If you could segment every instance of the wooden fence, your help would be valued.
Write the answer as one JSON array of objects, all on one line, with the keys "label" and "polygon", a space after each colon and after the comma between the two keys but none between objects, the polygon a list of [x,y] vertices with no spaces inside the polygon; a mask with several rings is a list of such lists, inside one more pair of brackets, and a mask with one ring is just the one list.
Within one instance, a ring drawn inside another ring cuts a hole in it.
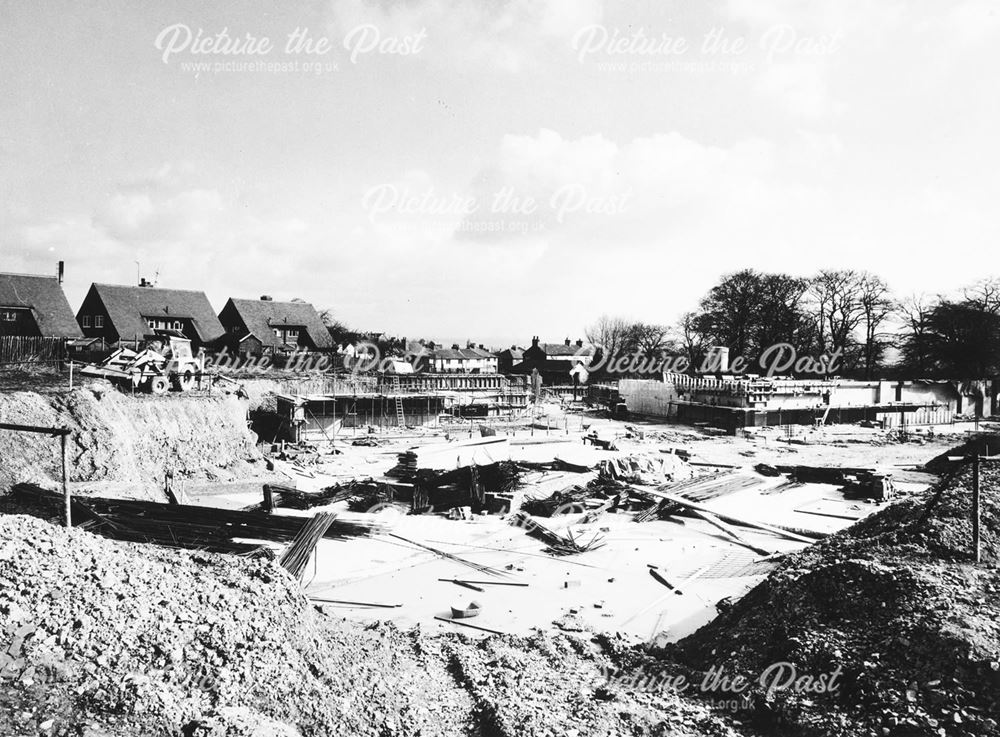
[{"label": "wooden fence", "polygon": [[59,364],[67,358],[66,340],[62,338],[52,338],[21,336],[0,336],[0,366],[7,366],[33,364]]}]

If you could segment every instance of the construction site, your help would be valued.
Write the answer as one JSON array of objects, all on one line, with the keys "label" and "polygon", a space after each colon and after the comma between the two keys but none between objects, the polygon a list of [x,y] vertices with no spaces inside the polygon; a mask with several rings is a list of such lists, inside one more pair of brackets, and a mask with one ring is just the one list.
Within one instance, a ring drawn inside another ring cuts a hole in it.
[{"label": "construction site", "polygon": [[322,0],[318,2],[21,2],[3,2],[0,44],[0,737],[1000,737],[1000,272],[990,259],[1000,239],[1000,106],[1000,3],[980,0],[846,2],[790,0]]},{"label": "construction site", "polygon": [[535,391],[516,376],[204,376],[164,393],[135,391],[120,356],[43,388],[0,393],[1,579],[3,734],[62,735],[297,735],[372,734],[995,735],[1000,694],[996,491],[990,423],[950,414],[901,427],[863,417],[762,426],[736,433],[650,411],[649,398],[623,380],[611,404]]}]

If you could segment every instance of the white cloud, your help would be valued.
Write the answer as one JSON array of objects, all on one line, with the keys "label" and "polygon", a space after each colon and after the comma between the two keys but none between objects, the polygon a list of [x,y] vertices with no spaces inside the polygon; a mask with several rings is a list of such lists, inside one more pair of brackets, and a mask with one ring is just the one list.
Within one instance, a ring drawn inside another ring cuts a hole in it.
[{"label": "white cloud", "polygon": [[388,38],[415,38],[422,30],[427,34],[420,53],[412,57],[453,68],[473,66],[507,72],[518,72],[537,64],[542,57],[554,49],[565,54],[569,41],[579,28],[601,21],[603,0],[553,0],[549,3],[530,0],[509,0],[505,2],[473,3],[460,0],[414,0],[410,2],[367,2],[363,0],[334,0],[331,4],[333,36],[343,39],[355,28],[369,24],[377,28],[379,42]]},{"label": "white cloud", "polygon": [[844,105],[831,97],[825,76],[816,61],[793,61],[766,65],[754,82],[755,89],[761,93],[774,99],[785,106],[793,115],[804,118],[818,118],[843,111]]}]

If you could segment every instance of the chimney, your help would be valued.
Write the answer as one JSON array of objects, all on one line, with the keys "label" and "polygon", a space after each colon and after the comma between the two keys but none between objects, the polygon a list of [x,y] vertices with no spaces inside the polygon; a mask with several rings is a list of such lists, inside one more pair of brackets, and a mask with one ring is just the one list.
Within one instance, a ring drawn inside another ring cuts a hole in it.
[{"label": "chimney", "polygon": [[582,348],[584,344],[582,339],[578,339],[576,342],[576,346],[579,348]]},{"label": "chimney", "polygon": [[58,282],[60,286],[64,284],[64,276],[65,268],[64,261],[60,260],[58,263],[57,270]]},{"label": "chimney", "polygon": [[567,337],[565,340],[565,346],[567,346],[567,347],[571,345],[571,340]]},{"label": "chimney", "polygon": [[263,295],[260,297],[260,301],[269,302],[273,301],[273,297],[268,295]]},{"label": "chimney", "polygon": [[535,335],[532,339],[532,347],[536,349],[539,345],[539,337]]}]

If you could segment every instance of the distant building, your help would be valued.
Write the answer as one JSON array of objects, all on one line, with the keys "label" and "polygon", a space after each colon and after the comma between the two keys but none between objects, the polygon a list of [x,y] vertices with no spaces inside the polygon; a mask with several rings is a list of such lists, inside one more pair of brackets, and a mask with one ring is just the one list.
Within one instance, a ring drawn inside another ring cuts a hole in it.
[{"label": "distant building", "polygon": [[496,353],[498,365],[498,371],[505,374],[513,371],[515,366],[519,365],[523,361],[524,350],[513,345],[512,347]]},{"label": "distant building", "polygon": [[596,353],[596,348],[578,340],[574,343],[567,338],[563,343],[540,343],[539,338],[534,336],[531,347],[524,350],[519,366],[513,370],[518,373],[530,374],[536,369],[546,385],[564,385],[574,383],[575,368],[580,364],[590,364]]},{"label": "distant building", "polygon": [[462,349],[455,345],[448,349],[437,349],[429,351],[422,364],[426,366],[428,371],[434,373],[497,373],[497,357],[481,346]]},{"label": "distant building", "polygon": [[77,322],[87,338],[101,338],[109,343],[141,341],[169,335],[180,335],[191,340],[195,349],[218,341],[225,332],[204,292],[174,289],[163,289],[146,285],[140,286],[112,285],[93,283],[77,313]]},{"label": "distant building", "polygon": [[[227,345],[244,355],[254,355],[302,349],[326,351],[336,347],[329,331],[313,306],[304,302],[278,302],[263,296],[260,300],[230,298],[218,316],[227,336]],[[248,344],[248,336],[253,336],[253,340]]]},{"label": "distant building", "polygon": [[[754,428],[773,426],[861,423],[889,429],[902,429],[951,423],[958,413],[980,416],[987,410],[996,408],[997,383],[985,380],[979,382],[858,380],[818,377],[811,379],[772,378],[755,376],[693,376],[665,372],[660,380],[622,379],[617,386],[629,412],[644,416],[661,417],[690,424],[703,423],[732,434]],[[991,400],[990,407],[985,406],[986,398]]]},{"label": "distant building", "polygon": [[82,338],[83,334],[73,317],[72,311],[62,289],[62,265],[60,261],[59,275],[52,276],[0,273],[0,336],[58,337],[63,338]]}]

